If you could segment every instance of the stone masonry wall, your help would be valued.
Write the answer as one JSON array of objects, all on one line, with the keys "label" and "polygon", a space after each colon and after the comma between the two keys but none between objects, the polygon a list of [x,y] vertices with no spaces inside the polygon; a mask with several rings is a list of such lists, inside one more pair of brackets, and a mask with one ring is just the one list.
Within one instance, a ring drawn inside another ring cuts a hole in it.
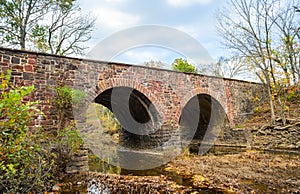
[{"label": "stone masonry wall", "polygon": [[52,91],[56,84],[61,82],[67,85],[76,87],[88,94],[87,101],[91,102],[102,92],[110,88],[120,86],[125,86],[133,88],[141,92],[153,103],[164,123],[170,123],[176,127],[179,121],[182,108],[194,96],[201,93],[210,95],[220,103],[226,112],[231,124],[237,124],[245,119],[252,111],[254,103],[251,99],[257,95],[262,96],[262,85],[243,81],[219,78],[202,75],[174,72],[174,71],[122,64],[107,62],[96,61],[67,57],[62,57],[53,55],[1,48],[0,49],[0,71],[6,73],[8,69],[12,69],[12,82],[16,85],[35,85],[35,92],[28,100],[32,99],[39,100],[39,105],[42,110],[47,116],[46,118],[37,117],[34,124],[43,126],[49,129],[56,128],[57,122],[57,116],[51,105],[54,95]]}]

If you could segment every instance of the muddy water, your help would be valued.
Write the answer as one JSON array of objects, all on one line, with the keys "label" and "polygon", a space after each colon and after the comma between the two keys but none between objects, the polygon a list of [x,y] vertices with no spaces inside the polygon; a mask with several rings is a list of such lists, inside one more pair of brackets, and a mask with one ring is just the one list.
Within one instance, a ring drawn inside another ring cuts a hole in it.
[{"label": "muddy water", "polygon": [[[187,188],[190,188],[189,192],[204,193],[228,193],[228,191],[215,188],[196,188],[193,184],[193,177],[189,175],[184,175],[173,172],[166,171],[166,166],[163,166],[156,168],[150,170],[136,171],[121,169],[117,167],[108,165],[104,162],[95,160],[90,163],[90,171],[96,171],[101,172],[107,174],[117,174],[129,176],[154,177],[164,175],[170,180],[176,182],[176,184],[180,185]],[[61,193],[101,193],[105,194],[112,193],[106,186],[100,183],[94,182],[82,185],[73,186],[65,190]],[[233,154],[240,153],[246,151],[246,148],[236,148],[228,147],[214,146],[208,154],[216,155]],[[268,193],[272,192],[268,186],[256,183],[252,181],[248,180],[244,180],[247,185],[252,188],[255,188],[264,193]],[[294,153],[285,153],[274,151],[270,152],[266,152],[271,155],[276,154],[285,155],[288,156]],[[68,180],[65,181],[68,182]]]}]

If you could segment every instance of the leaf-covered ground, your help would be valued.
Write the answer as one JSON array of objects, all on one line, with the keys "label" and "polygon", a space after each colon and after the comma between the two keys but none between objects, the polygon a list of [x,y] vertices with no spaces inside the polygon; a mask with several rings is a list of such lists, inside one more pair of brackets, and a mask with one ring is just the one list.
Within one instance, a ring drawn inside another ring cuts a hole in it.
[{"label": "leaf-covered ground", "polygon": [[167,170],[173,172],[184,175],[191,178],[193,181],[193,187],[200,188],[206,187],[211,188],[220,188],[226,191],[236,193],[291,193],[296,192],[300,193],[300,156],[296,154],[275,154],[256,151],[249,151],[236,154],[217,156],[213,155],[181,157],[168,164]]}]

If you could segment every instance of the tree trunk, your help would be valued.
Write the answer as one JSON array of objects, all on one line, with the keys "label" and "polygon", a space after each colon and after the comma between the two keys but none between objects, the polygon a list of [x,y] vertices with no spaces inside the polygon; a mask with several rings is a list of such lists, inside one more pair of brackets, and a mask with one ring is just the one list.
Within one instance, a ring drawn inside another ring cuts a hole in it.
[{"label": "tree trunk", "polygon": [[269,101],[271,116],[271,123],[274,123],[276,119],[275,117],[275,113],[273,100],[272,95],[270,84],[270,80],[271,79],[267,78],[267,90]]},{"label": "tree trunk", "polygon": [[25,42],[26,40],[26,33],[24,28],[22,27],[20,27],[20,44],[21,50],[25,50],[26,48]]}]

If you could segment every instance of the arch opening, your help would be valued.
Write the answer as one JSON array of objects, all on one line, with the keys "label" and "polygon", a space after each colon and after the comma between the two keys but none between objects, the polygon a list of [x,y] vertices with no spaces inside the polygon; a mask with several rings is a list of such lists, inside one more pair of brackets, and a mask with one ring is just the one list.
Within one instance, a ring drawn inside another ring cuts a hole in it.
[{"label": "arch opening", "polygon": [[198,94],[190,99],[184,107],[181,113],[179,123],[182,129],[181,134],[181,138],[183,147],[189,146],[190,152],[199,152],[200,146],[203,145],[213,145],[216,140],[221,132],[228,122],[227,116],[222,106],[216,99],[211,96],[207,94]]},{"label": "arch opening", "polygon": [[154,138],[160,118],[158,112],[150,100],[142,93],[135,89],[128,87],[114,87],[104,91],[95,98],[94,102],[102,105],[108,108],[114,115],[119,122],[121,127],[119,131],[119,145],[125,148],[136,149],[136,150],[157,147],[157,140]]}]

